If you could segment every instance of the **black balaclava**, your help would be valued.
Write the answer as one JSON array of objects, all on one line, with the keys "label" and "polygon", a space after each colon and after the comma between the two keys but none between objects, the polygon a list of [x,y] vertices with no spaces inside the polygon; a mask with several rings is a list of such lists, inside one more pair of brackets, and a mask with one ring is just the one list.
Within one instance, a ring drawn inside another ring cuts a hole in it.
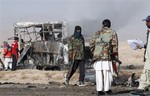
[{"label": "black balaclava", "polygon": [[110,28],[111,26],[111,21],[107,19],[105,19],[102,23],[103,27],[107,27]]},{"label": "black balaclava", "polygon": [[[81,33],[82,30],[80,26],[75,26],[74,35],[75,38],[80,38],[82,36]],[[77,30],[80,30],[80,32],[77,32]]]}]

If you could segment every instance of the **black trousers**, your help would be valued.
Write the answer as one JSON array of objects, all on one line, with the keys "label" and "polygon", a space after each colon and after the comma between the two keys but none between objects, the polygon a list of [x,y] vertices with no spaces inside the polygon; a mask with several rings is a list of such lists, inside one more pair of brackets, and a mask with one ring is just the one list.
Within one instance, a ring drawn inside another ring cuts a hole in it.
[{"label": "black trousers", "polygon": [[15,71],[17,69],[16,66],[17,62],[16,55],[14,54],[12,54],[12,71]]},{"label": "black trousers", "polygon": [[70,79],[75,72],[79,65],[79,73],[80,71],[79,76],[79,82],[84,82],[85,72],[85,65],[84,60],[75,60],[73,63],[71,70],[69,70],[67,75],[67,79],[70,80]]}]

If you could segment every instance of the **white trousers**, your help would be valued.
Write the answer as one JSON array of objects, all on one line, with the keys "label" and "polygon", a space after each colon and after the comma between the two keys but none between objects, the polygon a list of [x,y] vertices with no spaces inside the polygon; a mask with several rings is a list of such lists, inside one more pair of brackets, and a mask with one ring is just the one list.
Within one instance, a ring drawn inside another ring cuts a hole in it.
[{"label": "white trousers", "polygon": [[8,69],[8,66],[11,70],[12,68],[12,58],[4,58],[4,65],[5,69]]},{"label": "white trousers", "polygon": [[[150,85],[150,33],[149,36],[147,47],[146,54],[145,53],[146,60],[144,66],[143,73],[141,75],[138,89],[143,89],[143,90],[147,89]],[[150,29],[149,28],[149,30],[150,30]]]},{"label": "white trousers", "polygon": [[[112,73],[113,72],[112,67],[112,63],[107,61],[99,61],[94,64],[94,68],[96,72],[96,87],[97,91],[107,91],[111,89],[111,85],[113,80]],[[102,67],[100,69],[100,66],[104,66]],[[104,67],[105,66],[107,67]]]}]

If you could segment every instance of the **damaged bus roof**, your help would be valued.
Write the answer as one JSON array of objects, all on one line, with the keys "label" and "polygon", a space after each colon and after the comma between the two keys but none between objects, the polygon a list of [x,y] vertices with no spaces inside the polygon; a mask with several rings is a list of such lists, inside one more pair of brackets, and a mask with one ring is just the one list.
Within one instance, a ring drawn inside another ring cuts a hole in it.
[{"label": "damaged bus roof", "polygon": [[19,28],[27,28],[35,26],[36,27],[42,27],[44,25],[59,24],[67,25],[66,24],[66,22],[64,21],[52,21],[50,22],[43,23],[33,22],[18,22],[14,24],[14,27]]}]

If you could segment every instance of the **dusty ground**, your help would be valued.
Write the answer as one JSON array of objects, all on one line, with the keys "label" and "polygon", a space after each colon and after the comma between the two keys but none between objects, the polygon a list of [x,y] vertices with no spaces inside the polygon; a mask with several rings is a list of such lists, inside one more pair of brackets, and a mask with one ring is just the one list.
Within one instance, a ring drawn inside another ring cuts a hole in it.
[{"label": "dusty ground", "polygon": [[[29,69],[19,69],[16,71],[0,71],[0,83],[1,81],[0,88],[0,96],[96,96],[95,85],[88,80],[86,79],[87,86],[85,87],[81,87],[77,86],[78,82],[78,73],[75,74],[72,78],[70,83],[71,85],[70,86],[66,86],[62,84],[64,81],[64,75],[65,71],[45,71]],[[143,60],[143,54],[144,50],[133,50],[128,46],[126,42],[121,42],[119,45],[120,60],[123,62],[120,69],[120,74],[119,74],[121,78],[125,78],[127,79],[132,73],[136,73],[136,78],[140,78],[139,77],[142,71],[144,63],[142,62]],[[113,86],[112,88],[114,95],[121,96],[132,96],[128,93],[132,90],[137,88],[135,87],[127,87],[123,85],[119,85],[117,86]],[[87,74],[91,74],[90,73],[94,74],[94,71],[88,71],[87,69]],[[131,69],[127,66],[132,65],[135,67],[132,69]],[[150,92],[149,92],[144,96],[150,96]]]},{"label": "dusty ground", "polygon": [[[43,71],[37,70],[25,69],[23,70],[18,70],[14,72],[10,71],[1,71],[0,74],[0,83],[1,81],[0,88],[0,96],[96,96],[95,85],[94,83],[89,81],[86,78],[86,82],[87,86],[83,87],[79,87],[78,84],[78,73],[75,74],[71,80],[69,87],[63,84],[64,80],[64,79],[63,75],[64,71]],[[127,87],[124,85],[118,85],[112,87],[113,93],[114,96],[132,96],[128,93],[132,90],[136,89],[136,87]],[[140,74],[142,69],[140,68],[142,67],[136,67],[136,69],[127,69],[126,65],[125,67],[124,65],[122,68],[121,66],[120,77],[123,78],[128,78],[132,71],[133,72],[137,72],[137,74]],[[87,73],[90,72],[94,72],[90,70],[89,72],[87,69]],[[136,77],[139,77],[139,75],[136,75]],[[125,72],[124,70],[125,68]],[[147,92],[146,94],[148,94]]]},{"label": "dusty ground", "polygon": [[[42,85],[36,84],[24,84],[26,85],[20,84],[8,84],[0,85],[0,94],[1,94],[0,96],[96,96],[95,86],[90,86],[90,85],[85,87],[73,86],[63,86],[60,84],[53,83],[52,85],[52,83],[50,84],[45,85],[41,84]],[[128,88],[119,86],[117,87],[113,87],[113,95],[124,96],[130,96],[129,92],[134,89],[136,88]]]}]

